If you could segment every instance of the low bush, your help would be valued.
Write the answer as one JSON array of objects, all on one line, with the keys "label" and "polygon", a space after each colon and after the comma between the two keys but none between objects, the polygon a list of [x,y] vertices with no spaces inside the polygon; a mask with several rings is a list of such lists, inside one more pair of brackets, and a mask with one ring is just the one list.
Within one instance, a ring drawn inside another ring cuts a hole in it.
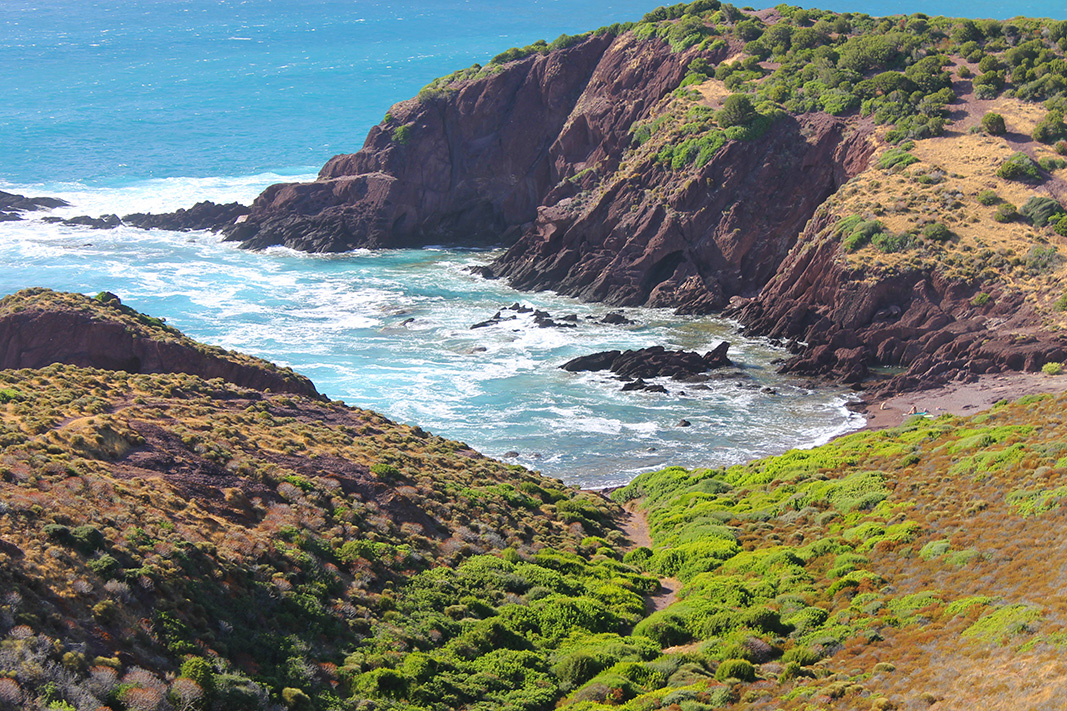
[{"label": "low bush", "polygon": [[971,305],[978,307],[984,306],[991,302],[991,297],[989,293],[984,292],[980,292],[974,296],[971,301]]},{"label": "low bush", "polygon": [[880,168],[884,169],[903,168],[918,162],[918,159],[902,148],[898,147],[886,150],[879,158],[878,163]]},{"label": "low bush", "polygon": [[737,679],[743,681],[754,681],[756,677],[755,668],[751,662],[743,659],[729,659],[722,662],[716,670],[715,678],[720,681],[724,681],[728,679]]},{"label": "low bush", "polygon": [[923,235],[928,239],[939,242],[944,242],[950,240],[954,234],[942,223],[938,222],[932,222],[923,228]]},{"label": "low bush", "polygon": [[1060,375],[1063,371],[1063,364],[1060,362],[1052,361],[1044,364],[1042,367],[1042,372],[1047,375],[1053,376]]},{"label": "low bush", "polygon": [[1047,197],[1033,196],[1018,210],[1020,215],[1032,223],[1035,227],[1045,227],[1053,217],[1065,213],[1064,209],[1056,200]]},{"label": "low bush", "polygon": [[1059,266],[1063,261],[1063,256],[1059,254],[1058,249],[1054,246],[1050,245],[1046,246],[1038,245],[1034,245],[1028,252],[1024,261],[1026,269],[1032,274],[1037,275],[1051,272]]},{"label": "low bush", "polygon": [[882,233],[874,235],[871,241],[873,246],[883,253],[893,253],[905,251],[912,246],[912,236],[907,233]]},{"label": "low bush", "polygon": [[1027,154],[1019,152],[1013,155],[1004,162],[997,170],[997,175],[1001,178],[1014,181],[1035,182],[1040,181],[1041,177],[1038,166]]},{"label": "low bush", "polygon": [[1004,202],[999,205],[993,216],[994,220],[1000,223],[1006,223],[1014,221],[1019,216],[1016,207],[1010,203]]},{"label": "low bush", "polygon": [[1000,199],[996,192],[990,189],[986,189],[979,192],[976,199],[981,204],[987,206],[991,206],[1000,202]]},{"label": "low bush", "polygon": [[1002,115],[994,112],[990,112],[985,114],[981,120],[981,127],[983,131],[991,135],[1003,135],[1006,131],[1006,127],[1004,119]]}]

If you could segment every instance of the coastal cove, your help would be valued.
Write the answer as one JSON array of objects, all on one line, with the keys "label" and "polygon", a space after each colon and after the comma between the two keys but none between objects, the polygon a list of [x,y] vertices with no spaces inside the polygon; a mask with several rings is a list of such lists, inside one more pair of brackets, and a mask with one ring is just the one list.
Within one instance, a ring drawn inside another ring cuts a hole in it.
[{"label": "coastal cove", "polygon": [[19,67],[0,113],[0,711],[903,711],[1067,709],[1067,163],[1067,19],[942,17],[1006,12],[1002,6],[898,3],[899,16],[866,0],[751,8],[710,0],[639,9],[633,1],[303,0],[15,0],[0,21],[0,63]]},{"label": "coastal cove", "polygon": [[[818,443],[862,425],[863,419],[843,406],[852,395],[848,389],[821,387],[776,374],[772,361],[788,354],[764,340],[741,337],[732,323],[712,317],[679,317],[663,309],[623,309],[633,325],[597,323],[615,309],[546,293],[522,293],[468,272],[469,267],[487,263],[497,252],[429,249],[310,256],[278,247],[262,253],[243,251],[211,234],[132,229],[96,230],[45,223],[37,218],[5,224],[0,257],[8,267],[0,273],[0,293],[13,293],[28,284],[92,294],[108,289],[139,310],[157,315],[201,341],[268,358],[310,377],[326,395],[466,443],[495,458],[516,451],[508,460],[585,487],[622,485],[639,473],[672,463],[693,466],[726,465]],[[670,393],[621,392],[622,382],[602,373],[572,374],[558,368],[570,358],[599,351],[660,345],[704,353],[726,339],[737,376],[690,384],[663,380]],[[164,211],[188,203],[190,194],[247,203],[263,184],[282,176],[263,176],[254,181],[155,181],[119,190],[99,189],[53,193],[73,206],[44,213],[59,216],[108,213],[119,203],[128,211]],[[539,328],[529,315],[488,328],[469,328],[516,301],[558,316],[578,315],[577,328]]]}]

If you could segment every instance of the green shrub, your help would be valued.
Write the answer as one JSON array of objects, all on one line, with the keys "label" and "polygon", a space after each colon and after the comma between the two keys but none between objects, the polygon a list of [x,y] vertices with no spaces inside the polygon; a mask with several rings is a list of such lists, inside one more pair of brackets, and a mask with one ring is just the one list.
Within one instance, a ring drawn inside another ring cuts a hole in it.
[{"label": "green shrub", "polygon": [[1038,245],[1034,245],[1028,252],[1024,262],[1027,270],[1032,274],[1041,274],[1050,272],[1057,268],[1063,261],[1063,257],[1059,253],[1057,247],[1050,245],[1046,246]]},{"label": "green shrub", "polygon": [[1035,226],[1040,228],[1046,226],[1053,216],[1057,216],[1065,212],[1063,208],[1056,200],[1047,197],[1033,196],[1019,209],[1019,214],[1028,220]]},{"label": "green shrub", "polygon": [[809,666],[818,662],[822,657],[821,655],[808,647],[800,646],[789,650],[783,656],[781,660],[783,664],[787,664],[794,663],[800,666]]},{"label": "green shrub", "polygon": [[755,118],[756,112],[751,100],[748,95],[735,93],[728,96],[724,102],[723,107],[716,115],[716,122],[723,128],[746,125]]},{"label": "green shrub", "polygon": [[205,659],[201,657],[190,657],[181,665],[179,677],[190,679],[198,684],[205,693],[209,695],[213,692],[215,684],[215,673],[210,663]]},{"label": "green shrub", "polygon": [[672,613],[655,613],[637,624],[633,630],[633,635],[649,638],[654,641],[662,647],[667,647],[687,643],[692,637],[686,628],[683,619]]},{"label": "green shrub", "polygon": [[1014,221],[1017,218],[1018,214],[1016,207],[1010,203],[1004,202],[999,205],[993,216],[994,220],[1000,223],[1006,223]]},{"label": "green shrub", "polygon": [[1056,233],[1062,236],[1067,236],[1067,213],[1066,213],[1052,219],[1051,222],[1053,229]]},{"label": "green shrub", "polygon": [[950,240],[954,234],[942,223],[938,222],[933,222],[926,225],[923,229],[922,234],[928,239],[939,242],[944,242]]},{"label": "green shrub", "polygon": [[842,244],[846,251],[855,251],[861,248],[870,242],[875,235],[881,234],[884,230],[880,222],[874,220],[857,222],[848,236],[844,238]]},{"label": "green shrub", "polygon": [[981,127],[983,131],[991,135],[1003,135],[1006,131],[1006,126],[1003,116],[997,113],[991,112],[985,114],[981,120]]},{"label": "green shrub", "polygon": [[115,578],[121,569],[119,562],[114,557],[105,553],[99,557],[88,562],[88,568],[101,578],[105,580]]},{"label": "green shrub", "polygon": [[1053,308],[1058,311],[1067,311],[1067,293],[1063,293],[1053,304]]},{"label": "green shrub", "polygon": [[716,671],[715,676],[717,680],[722,681],[729,679],[736,679],[748,682],[754,681],[756,677],[755,668],[751,662],[743,659],[729,659],[722,662]]},{"label": "green shrub", "polygon": [[879,233],[874,236],[871,241],[873,246],[883,253],[894,253],[907,250],[912,244],[911,236],[906,233],[893,234],[891,233]]},{"label": "green shrub", "polygon": [[979,307],[984,306],[991,302],[991,295],[985,292],[980,292],[972,298],[970,303],[974,306]]},{"label": "green shrub", "polygon": [[928,561],[940,557],[949,551],[951,547],[948,540],[943,539],[928,543],[921,548],[919,552],[920,558]]},{"label": "green shrub", "polygon": [[1001,201],[995,190],[987,189],[979,192],[977,196],[977,201],[981,204],[987,206],[991,206]]},{"label": "green shrub", "polygon": [[1024,153],[1015,153],[1003,163],[997,171],[997,175],[1004,179],[1016,181],[1031,181],[1036,182],[1041,179],[1038,166],[1029,156]]},{"label": "green shrub", "polygon": [[1063,112],[1056,110],[1051,110],[1046,115],[1035,127],[1032,136],[1034,140],[1042,143],[1051,144],[1064,138],[1067,137],[1067,127],[1064,123]]},{"label": "green shrub", "polygon": [[405,124],[394,129],[392,136],[394,142],[398,144],[406,144],[409,140],[411,136],[413,124]]},{"label": "green shrub", "polygon": [[1060,375],[1063,371],[1063,363],[1052,361],[1044,364],[1042,367],[1042,372],[1047,375],[1053,376]]},{"label": "green shrub", "polygon": [[887,149],[879,158],[878,163],[880,168],[885,169],[890,169],[894,168],[901,169],[917,162],[919,160],[901,147]]},{"label": "green shrub", "polygon": [[1067,141],[1060,140],[1056,143],[1054,147],[1055,151],[1058,155],[1067,155]]}]

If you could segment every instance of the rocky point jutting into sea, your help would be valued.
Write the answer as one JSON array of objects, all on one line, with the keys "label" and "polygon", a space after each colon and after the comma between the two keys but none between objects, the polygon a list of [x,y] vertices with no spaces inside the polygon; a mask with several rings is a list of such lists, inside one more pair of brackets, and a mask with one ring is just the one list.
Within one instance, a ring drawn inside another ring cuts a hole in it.
[{"label": "rocky point jutting into sea", "polygon": [[[330,159],[314,182],[273,185],[259,196],[246,216],[221,213],[214,226],[242,246],[259,249],[276,244],[313,252],[434,245],[510,245],[483,273],[523,289],[545,289],[611,304],[668,307],[683,313],[725,312],[753,333],[781,339],[796,354],[782,366],[787,373],[825,377],[886,392],[921,389],[1001,371],[1035,370],[1067,356],[1063,337],[1047,325],[1057,293],[978,265],[993,258],[1010,260],[1011,245],[990,256],[982,234],[1003,229],[987,215],[955,216],[951,243],[924,237],[924,228],[939,218],[932,200],[913,212],[896,247],[881,250],[875,241],[854,256],[842,243],[844,218],[873,218],[872,235],[886,228],[876,220],[892,206],[871,199],[851,214],[845,195],[866,183],[886,201],[897,200],[876,177],[901,173],[884,167],[886,129],[867,110],[787,111],[765,104],[732,127],[716,127],[712,119],[734,85],[719,77],[768,75],[764,87],[791,66],[752,62],[744,37],[726,33],[683,47],[658,35],[614,28],[571,39],[550,51],[529,50],[437,80],[415,98],[397,104],[368,135],[362,151]],[[926,160],[936,176],[916,189],[939,184],[937,201],[946,191],[946,166],[972,150],[982,135],[967,131],[993,103],[974,94],[969,78],[919,63],[926,75],[887,72],[905,82],[952,94],[952,105],[912,110],[925,121],[941,113],[959,118],[922,144],[944,154]],[[874,101],[891,97],[870,80],[848,99]],[[959,249],[979,259],[969,274],[947,269]],[[1064,183],[1052,168],[1036,191],[1056,196]],[[896,378],[870,380],[871,368],[902,368]],[[1012,186],[990,169],[968,177]],[[879,257],[909,250],[921,250],[919,258]],[[920,138],[936,133],[927,122],[911,133]],[[777,9],[756,14],[770,24],[779,19]]]}]

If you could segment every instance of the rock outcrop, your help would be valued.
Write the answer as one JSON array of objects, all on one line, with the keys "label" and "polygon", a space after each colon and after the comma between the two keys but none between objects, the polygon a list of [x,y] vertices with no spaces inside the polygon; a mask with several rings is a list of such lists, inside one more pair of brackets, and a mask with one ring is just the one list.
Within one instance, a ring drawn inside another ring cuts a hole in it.
[{"label": "rock outcrop", "polygon": [[576,199],[566,199],[540,209],[535,226],[490,266],[490,271],[522,289],[552,289],[579,298],[629,306],[642,305],[673,308],[682,313],[709,313],[723,308],[735,294],[754,295],[776,272],[819,205],[853,175],[865,168],[873,148],[867,127],[819,114],[781,119],[759,140],[729,142],[700,172],[681,175],[657,163],[653,158],[593,191],[591,199],[580,205]]},{"label": "rock outcrop", "polygon": [[642,380],[646,378],[667,377],[677,380],[688,380],[714,369],[732,365],[727,355],[730,344],[722,341],[715,349],[702,355],[688,351],[669,350],[661,346],[625,351],[613,350],[577,357],[559,367],[570,372],[594,372],[608,370],[624,380]]},{"label": "rock outcrop", "polygon": [[77,294],[63,294],[44,289],[27,289],[0,300],[0,369],[40,368],[54,363],[139,373],[189,373],[206,379],[219,378],[242,387],[320,397],[314,385],[305,377],[260,359],[197,343],[156,319],[145,316],[123,305],[113,295],[103,294],[96,299]]},{"label": "rock outcrop", "polygon": [[31,211],[46,210],[69,206],[67,202],[59,198],[45,197],[32,197],[0,191],[0,221],[16,221],[22,219],[21,213]]},{"label": "rock outcrop", "polygon": [[876,386],[883,393],[936,387],[952,379],[968,380],[982,374],[1006,371],[1039,371],[1044,363],[1067,359],[1067,336],[1041,329],[1041,318],[1021,295],[997,291],[983,306],[974,304],[979,285],[947,280],[934,271],[906,270],[872,279],[847,267],[841,258],[838,240],[819,240],[818,236],[829,224],[829,217],[812,220],[801,239],[806,248],[794,250],[757,298],[736,300],[725,313],[743,322],[748,332],[785,340],[796,355],[784,363],[781,370],[798,375],[827,377],[854,385],[867,379],[871,366],[897,366],[908,370]]},{"label": "rock outcrop", "polygon": [[250,212],[250,207],[235,202],[220,204],[209,201],[202,201],[187,209],[180,209],[174,212],[157,214],[147,213],[135,213],[123,216],[122,221],[127,225],[144,229],[160,229],[176,231],[206,230],[219,231],[232,225]]},{"label": "rock outcrop", "polygon": [[496,66],[477,79],[462,81],[392,107],[388,121],[371,129],[361,152],[332,158],[314,183],[273,185],[257,198],[247,219],[225,230],[228,237],[254,249],[279,244],[312,252],[343,251],[358,247],[410,247],[430,244],[497,245],[514,241],[544,203],[558,200],[569,188],[566,179],[602,160],[614,165],[631,140],[628,131],[633,122],[677,86],[693,53],[673,53],[665,42],[593,34],[574,46]]}]

